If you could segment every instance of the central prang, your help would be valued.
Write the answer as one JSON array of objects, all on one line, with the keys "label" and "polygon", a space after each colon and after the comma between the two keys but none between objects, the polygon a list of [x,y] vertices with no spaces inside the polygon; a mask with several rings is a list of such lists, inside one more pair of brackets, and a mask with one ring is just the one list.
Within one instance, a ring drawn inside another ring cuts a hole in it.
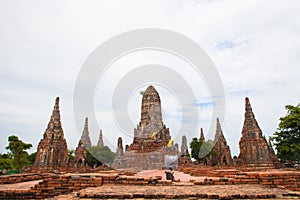
[{"label": "central prang", "polygon": [[169,128],[166,128],[162,121],[161,104],[160,97],[158,93],[154,87],[150,85],[143,94],[142,100],[141,111],[141,119],[138,125],[134,130],[134,135],[132,144],[130,146],[126,145],[125,152],[124,151],[122,143],[122,139],[123,138],[119,137],[118,142],[118,146],[116,150],[116,157],[113,164],[113,168],[119,169],[122,168],[145,169],[160,169],[166,166],[170,166],[177,167],[178,155],[179,157],[178,145],[174,145],[170,135]]},{"label": "central prang", "polygon": [[134,135],[133,142],[128,149],[137,152],[149,152],[157,150],[158,148],[162,148],[167,145],[171,138],[169,131],[169,129],[165,127],[162,120],[161,105],[160,97],[158,93],[154,87],[150,85],[143,94],[141,109],[141,118],[140,122],[134,130]]}]

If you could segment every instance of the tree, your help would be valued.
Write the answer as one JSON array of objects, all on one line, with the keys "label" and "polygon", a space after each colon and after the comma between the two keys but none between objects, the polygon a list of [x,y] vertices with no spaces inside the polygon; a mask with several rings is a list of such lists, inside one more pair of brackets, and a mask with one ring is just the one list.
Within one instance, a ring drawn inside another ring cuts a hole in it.
[{"label": "tree", "polygon": [[69,159],[74,159],[75,155],[73,154],[75,154],[75,150],[73,149],[69,150],[68,151],[68,155]]},{"label": "tree", "polygon": [[106,164],[107,165],[113,164],[112,163],[115,157],[115,153],[112,152],[108,146],[93,146],[91,147],[90,147],[88,152],[87,155],[87,162],[90,166]]},{"label": "tree", "polygon": [[287,112],[286,116],[280,118],[280,121],[279,126],[276,131],[271,138],[277,151],[277,155],[283,162],[286,161],[294,161],[299,162],[300,160],[300,103],[296,106],[289,105],[285,106]]},{"label": "tree", "polygon": [[11,169],[13,168],[13,164],[12,160],[13,161],[10,155],[8,154],[0,154],[0,170],[7,169],[5,170]]},{"label": "tree", "polygon": [[35,160],[37,152],[35,152],[28,155],[28,160],[31,165],[35,162]]},{"label": "tree", "polygon": [[13,135],[8,137],[9,145],[5,148],[8,150],[10,150],[13,159],[13,163],[16,168],[16,169],[21,170],[23,166],[27,165],[29,164],[28,157],[28,153],[24,150],[30,149],[32,146],[32,144],[29,144],[25,143],[16,136]]},{"label": "tree", "polygon": [[191,157],[197,160],[199,164],[206,156],[210,155],[213,146],[213,142],[211,140],[205,141],[197,138],[193,138],[190,144],[191,152]]},{"label": "tree", "polygon": [[199,152],[202,145],[203,141],[197,138],[192,138],[192,140],[190,144],[191,152],[191,157],[197,160],[198,162],[199,163],[201,159],[199,156]]}]

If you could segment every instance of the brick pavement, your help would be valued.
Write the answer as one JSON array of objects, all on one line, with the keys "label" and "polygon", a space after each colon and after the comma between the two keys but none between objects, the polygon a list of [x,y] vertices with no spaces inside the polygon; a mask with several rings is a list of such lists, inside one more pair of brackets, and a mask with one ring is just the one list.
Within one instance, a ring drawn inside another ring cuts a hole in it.
[{"label": "brick pavement", "polygon": [[267,188],[263,186],[259,185],[214,185],[210,186],[184,185],[160,186],[148,186],[126,185],[108,185],[110,184],[100,187],[92,188],[88,188],[66,195],[58,196],[51,199],[51,200],[68,199],[103,199],[101,198],[110,199],[158,199],[174,199],[178,198],[183,199],[249,199],[299,199],[299,196],[292,196],[297,193],[289,191],[285,189],[273,188]]},{"label": "brick pavement", "polygon": [[0,191],[17,190],[29,190],[29,189],[37,184],[43,180],[34,180],[36,181],[31,181],[18,183],[12,184],[0,184]]},{"label": "brick pavement", "polygon": [[[148,198],[199,198],[208,199],[212,198],[221,199],[269,198],[274,199],[288,199],[293,198],[300,199],[300,192],[285,189],[285,186],[278,185],[274,185],[274,188],[267,187],[263,182],[259,184],[247,184],[251,179],[256,180],[258,175],[266,175],[265,179],[274,183],[278,180],[271,178],[276,172],[258,174],[257,172],[249,172],[237,175],[248,182],[239,183],[235,181],[230,177],[198,177],[191,176],[182,172],[174,171],[175,179],[180,179],[180,182],[173,182],[164,180],[165,176],[164,170],[146,170],[137,173],[133,176],[123,174],[122,175],[115,171],[100,173],[67,174],[57,175],[51,175],[49,179],[23,182],[12,184],[0,184],[0,199],[12,199],[16,198],[20,199],[41,198],[50,197],[49,192],[54,196],[52,199],[62,199],[99,198]],[[287,182],[290,179],[293,181],[297,179],[297,175],[292,179],[289,172],[283,172],[277,171],[276,174],[282,176],[283,181]],[[230,176],[234,174],[225,172]],[[97,182],[99,176],[101,182]],[[290,178],[284,179],[285,175]],[[291,194],[295,194],[294,198]]]},{"label": "brick pavement", "polygon": [[[141,177],[150,177],[161,176],[164,180],[166,176],[164,170],[143,170],[134,175],[134,176]],[[195,180],[200,181],[204,181],[205,177],[197,177],[191,176],[188,174],[178,171],[174,171],[174,174],[175,180],[180,181],[190,181]]]}]

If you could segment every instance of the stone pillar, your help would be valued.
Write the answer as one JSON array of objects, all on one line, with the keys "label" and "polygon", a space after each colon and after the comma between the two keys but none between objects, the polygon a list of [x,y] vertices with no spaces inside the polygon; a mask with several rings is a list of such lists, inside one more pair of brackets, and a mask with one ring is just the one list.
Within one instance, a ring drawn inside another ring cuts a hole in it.
[{"label": "stone pillar", "polygon": [[122,138],[120,137],[119,136],[118,140],[116,152],[117,155],[124,155],[123,145],[122,142]]},{"label": "stone pillar", "polygon": [[181,153],[181,155],[189,155],[188,149],[186,136],[184,134],[182,137]]},{"label": "stone pillar", "polygon": [[102,131],[102,129],[100,129],[100,132],[98,141],[97,146],[99,146],[103,147],[104,145]]},{"label": "stone pillar", "polygon": [[200,140],[204,141],[205,139],[202,127],[200,130]]},{"label": "stone pillar", "polygon": [[211,164],[214,165],[231,165],[233,164],[231,154],[230,148],[227,144],[227,142],[224,136],[223,132],[221,128],[221,125],[218,118],[217,118],[215,138],[214,141],[214,146],[212,150],[214,153],[214,155],[212,155]]},{"label": "stone pillar", "polygon": [[270,148],[267,141],[264,136],[263,138],[262,132],[255,118],[250,102],[247,97],[245,100],[245,115],[244,124],[242,130],[242,136],[239,143],[240,151],[239,155],[238,160],[241,165],[252,166],[263,166],[265,167],[270,166],[270,167],[274,166],[273,163],[270,152]]},{"label": "stone pillar", "polygon": [[89,149],[91,146],[92,145],[91,142],[89,135],[88,124],[88,117],[85,118],[84,128],[81,138],[81,140],[85,148]]},{"label": "stone pillar", "polygon": [[64,135],[60,118],[59,101],[59,97],[57,97],[55,101],[55,105],[47,127],[44,133],[43,138],[38,145],[36,157],[35,161],[33,165],[33,169],[43,169],[43,168],[51,170],[52,169],[61,169],[68,166],[68,150],[66,141]]}]

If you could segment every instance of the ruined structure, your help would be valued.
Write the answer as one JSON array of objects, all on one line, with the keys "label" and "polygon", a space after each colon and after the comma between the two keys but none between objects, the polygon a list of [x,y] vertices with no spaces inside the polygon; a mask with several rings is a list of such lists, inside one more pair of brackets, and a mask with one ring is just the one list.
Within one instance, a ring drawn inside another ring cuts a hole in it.
[{"label": "ruined structure", "polygon": [[[115,160],[113,166],[117,168],[123,167],[127,167],[143,169],[161,169],[164,165],[165,157],[169,155],[177,155],[177,151],[170,136],[169,129],[164,125],[162,120],[161,105],[159,94],[153,86],[149,86],[144,93],[142,98],[141,113],[141,120],[137,126],[134,130],[134,134],[133,143],[127,147],[123,157],[122,157],[121,153]],[[120,143],[118,141],[118,147],[117,151],[121,149]]]},{"label": "ruined structure", "polygon": [[213,154],[211,156],[211,165],[232,165],[233,163],[231,155],[230,147],[228,146],[225,138],[218,118],[217,119],[216,128],[216,132],[214,141],[214,145],[212,150]]},{"label": "ruined structure", "polygon": [[124,155],[124,151],[122,142],[122,138],[120,137],[119,136],[116,150],[116,156],[114,162],[112,166],[114,168],[119,168],[117,169],[124,168],[126,167],[126,163]]},{"label": "ruined structure", "polygon": [[99,146],[103,147],[104,145],[102,131],[102,129],[100,129],[99,140],[98,138],[97,146]]},{"label": "ruined structure", "polygon": [[182,138],[181,150],[180,155],[179,161],[181,165],[186,165],[192,162],[191,161],[190,155],[188,149],[187,140],[185,135],[183,135]]},{"label": "ruined structure", "polygon": [[82,140],[83,146],[87,149],[89,149],[91,146],[91,141],[89,136],[88,123],[88,117],[86,117],[85,120],[84,128],[81,138],[81,142]]},{"label": "ruined structure", "polygon": [[199,139],[203,141],[205,141],[204,133],[203,132],[203,128],[201,128],[200,131],[200,138]]},{"label": "ruined structure", "polygon": [[240,151],[238,158],[238,164],[242,165],[251,166],[273,166],[272,153],[270,150],[270,147],[266,139],[262,134],[262,132],[256,120],[253,112],[248,97],[245,100],[245,116],[244,123],[242,131],[242,136],[239,143]]},{"label": "ruined structure", "polygon": [[84,146],[82,141],[80,140],[77,147],[75,151],[74,164],[75,167],[84,167],[87,159],[87,150]]},{"label": "ruined structure", "polygon": [[59,96],[56,99],[54,108],[49,122],[47,128],[44,133],[43,138],[38,145],[36,157],[35,161],[32,168],[43,169],[57,169],[67,167],[68,163],[68,150],[66,141],[64,135],[60,118],[59,101]]},{"label": "ruined structure", "polygon": [[142,101],[141,112],[141,120],[138,126],[134,130],[134,134],[133,143],[130,145],[129,150],[135,152],[151,152],[157,150],[158,148],[162,148],[166,146],[171,137],[169,132],[169,128],[166,128],[162,121],[161,104],[160,98],[158,93],[153,86],[149,86],[143,95]]}]

